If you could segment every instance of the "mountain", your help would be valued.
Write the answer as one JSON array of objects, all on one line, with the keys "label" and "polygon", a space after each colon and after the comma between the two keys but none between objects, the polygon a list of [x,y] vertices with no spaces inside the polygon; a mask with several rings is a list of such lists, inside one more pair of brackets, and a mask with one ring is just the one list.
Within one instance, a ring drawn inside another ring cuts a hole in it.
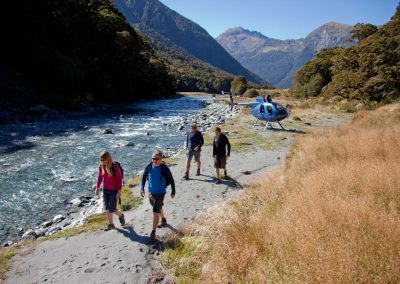
[{"label": "mountain", "polygon": [[238,62],[213,38],[202,27],[172,10],[157,0],[113,0],[120,11],[124,14],[127,19],[129,24],[133,25],[135,29],[140,31],[150,39],[157,51],[161,49],[164,52],[173,50],[172,55],[176,51],[191,61],[203,61],[195,64],[203,66],[199,69],[213,67],[233,75],[243,75],[250,81],[257,83],[263,83],[263,80],[246,69]]},{"label": "mountain", "polygon": [[99,102],[117,103],[155,97],[167,96],[175,93],[173,78],[168,75],[165,65],[154,54],[152,50],[126,21],[122,14],[116,9],[111,0],[75,0],[71,1],[53,0],[26,0],[22,1],[7,1],[1,12],[0,29],[3,36],[2,51],[0,55],[0,108],[5,108],[9,105],[24,105],[45,104],[53,107],[79,109],[88,104]]},{"label": "mountain", "polygon": [[390,21],[379,28],[370,24],[357,24],[352,32],[352,37],[357,39],[357,43],[347,48],[331,48],[322,50],[310,61],[305,64],[296,74],[296,79],[291,92],[298,97],[313,97],[320,96],[325,99],[341,102],[342,106],[354,111],[357,105],[366,106],[372,108],[380,104],[400,101],[400,47],[400,4]]},{"label": "mountain", "polygon": [[229,29],[217,37],[216,40],[236,59],[245,67],[252,71],[276,87],[287,88],[293,84],[293,74],[308,61],[314,57],[315,52],[323,48],[338,46],[345,47],[354,44],[346,41],[353,26],[335,23],[328,23],[313,31],[305,38],[293,40],[280,40],[267,37],[260,33],[255,31],[250,31],[240,27]]}]

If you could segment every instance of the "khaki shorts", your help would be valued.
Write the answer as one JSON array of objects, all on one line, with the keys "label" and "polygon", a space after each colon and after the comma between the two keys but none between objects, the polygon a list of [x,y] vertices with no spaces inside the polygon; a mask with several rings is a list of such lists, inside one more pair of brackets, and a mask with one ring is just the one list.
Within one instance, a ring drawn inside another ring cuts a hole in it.
[{"label": "khaki shorts", "polygon": [[193,151],[189,150],[187,154],[187,158],[189,162],[191,161],[194,156],[194,158],[195,162],[199,162],[200,160],[200,153],[202,152],[198,151]]},{"label": "khaki shorts", "polygon": [[226,162],[227,158],[226,156],[220,157],[216,156],[215,158],[214,156],[214,164],[215,168],[221,168],[225,169],[226,167]]}]

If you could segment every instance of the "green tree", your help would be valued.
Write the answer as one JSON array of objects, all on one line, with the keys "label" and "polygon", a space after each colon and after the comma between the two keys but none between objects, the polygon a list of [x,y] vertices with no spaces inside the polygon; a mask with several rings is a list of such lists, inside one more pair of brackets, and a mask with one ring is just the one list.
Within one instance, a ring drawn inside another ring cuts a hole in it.
[{"label": "green tree", "polygon": [[242,95],[245,93],[248,87],[248,84],[246,78],[243,76],[238,76],[234,78],[231,83],[231,87],[230,90],[231,94],[236,95],[234,94]]},{"label": "green tree", "polygon": [[368,24],[361,23],[357,23],[354,27],[354,29],[350,32],[351,36],[351,39],[357,39],[359,42],[365,39],[376,32],[377,32],[378,29],[377,26],[367,23]]},{"label": "green tree", "polygon": [[247,89],[245,93],[244,94],[245,97],[252,98],[259,96],[259,92],[258,94],[257,90],[253,89]]}]

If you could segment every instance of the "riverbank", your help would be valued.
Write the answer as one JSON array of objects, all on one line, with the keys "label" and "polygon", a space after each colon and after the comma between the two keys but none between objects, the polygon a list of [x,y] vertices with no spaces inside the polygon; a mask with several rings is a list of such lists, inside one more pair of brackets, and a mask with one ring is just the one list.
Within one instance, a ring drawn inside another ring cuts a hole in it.
[{"label": "riverbank", "polygon": [[[141,283],[159,273],[161,268],[157,260],[159,255],[164,248],[163,237],[172,232],[179,233],[181,226],[191,223],[200,213],[205,211],[212,206],[239,196],[244,186],[261,177],[267,172],[280,166],[286,155],[294,137],[318,125],[328,125],[341,122],[346,118],[339,118],[333,113],[327,113],[316,110],[300,113],[301,120],[288,119],[285,123],[294,129],[301,129],[301,131],[260,131],[263,127],[259,125],[256,129],[250,129],[253,118],[247,115],[242,115],[236,118],[231,122],[223,126],[223,131],[227,131],[233,147],[231,157],[228,162],[228,173],[231,178],[218,185],[214,184],[214,171],[212,163],[210,146],[204,147],[202,154],[203,159],[202,175],[198,177],[192,175],[189,181],[182,180],[186,160],[183,153],[172,160],[171,169],[177,182],[177,195],[175,199],[166,198],[166,211],[169,227],[161,229],[157,232],[161,241],[151,246],[149,242],[152,213],[147,200],[134,211],[126,213],[127,225],[123,227],[118,227],[116,231],[87,233],[75,236],[37,244],[32,253],[21,255],[25,250],[29,251],[33,248],[22,248],[18,255],[14,257],[12,268],[7,274],[6,283],[27,282],[41,282],[45,281],[61,283],[82,281],[87,282],[116,282]],[[139,188],[133,188],[135,196],[139,195]],[[206,134],[206,140],[209,145],[211,134]]]},{"label": "riverbank", "polygon": [[[95,191],[88,187],[88,191],[82,191],[81,189],[77,192],[78,196],[71,196],[67,199],[62,200],[59,211],[54,210],[54,215],[48,219],[42,220],[30,227],[23,223],[16,224],[19,235],[14,234],[15,238],[9,238],[2,242],[2,246],[10,246],[14,242],[20,239],[34,239],[44,236],[48,236],[60,231],[81,225],[86,218],[93,214],[101,212],[102,206],[102,200],[94,198],[93,193]],[[175,137],[183,135],[190,125],[192,121],[198,122],[202,130],[207,130],[213,125],[220,125],[232,119],[236,113],[227,111],[227,105],[219,103],[212,103],[211,96],[203,96],[194,100],[199,103],[199,110],[187,114],[176,117],[172,120],[163,119],[161,126],[165,129],[162,135],[166,136],[172,132],[176,131]],[[157,138],[158,133],[156,133],[150,129],[149,125],[144,125],[148,130],[143,130],[143,132],[141,140],[129,138],[128,134],[121,137],[125,141],[112,138],[113,135],[101,134],[105,139],[112,139],[116,140],[119,150],[122,156],[129,152],[129,156],[133,150],[137,149],[143,151],[151,152],[152,148],[148,149],[149,147],[161,147],[163,146]],[[178,138],[179,145],[174,146],[174,143],[166,142],[169,146],[164,149],[165,156],[175,155],[182,147],[184,138]],[[77,178],[72,174],[63,174],[62,178],[66,179],[68,188],[73,186],[73,181]],[[127,158],[121,159],[116,159],[122,163],[125,169],[127,179],[132,174],[131,170],[127,166]],[[130,128],[134,131],[138,132],[137,126],[129,126],[129,123],[124,123],[121,127],[123,131],[131,131]],[[147,109],[153,102],[146,102],[136,106],[142,109]],[[169,107],[178,101],[168,101],[168,106],[164,106],[162,111],[169,112]],[[181,96],[179,100],[184,108],[185,101],[194,99],[191,97],[183,98]],[[110,125],[108,129],[118,135],[119,130]],[[129,121],[129,117],[125,116],[122,118],[116,118],[117,122],[124,119]],[[149,139],[156,139],[155,144],[151,146]],[[138,169],[132,173],[137,174],[143,167],[139,165]],[[93,127],[87,125],[84,131],[90,131]],[[50,156],[47,149],[43,149],[45,155]],[[92,140],[93,137],[88,136],[85,140]],[[86,147],[84,143],[83,146],[77,146],[80,148]],[[49,169],[55,170],[54,166]],[[162,102],[157,103],[162,106]],[[116,113],[122,113],[122,110]],[[152,117],[149,122],[152,123]],[[35,179],[39,179],[36,175]]]}]

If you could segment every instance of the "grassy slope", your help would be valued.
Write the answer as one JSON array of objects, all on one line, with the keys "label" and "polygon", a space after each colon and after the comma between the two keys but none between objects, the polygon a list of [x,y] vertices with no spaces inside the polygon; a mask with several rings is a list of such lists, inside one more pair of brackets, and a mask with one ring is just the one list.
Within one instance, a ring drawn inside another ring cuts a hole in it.
[{"label": "grassy slope", "polygon": [[400,214],[400,104],[386,106],[373,112],[360,112],[351,124],[334,129],[323,129],[299,138],[282,170],[270,175],[258,185],[247,188],[239,200],[229,202],[223,209],[217,210],[186,229],[185,235],[169,242],[171,247],[162,257],[163,264],[177,276],[178,282],[187,283],[194,282],[247,283],[307,282],[318,283],[360,282],[367,283],[398,283],[400,279]]}]

